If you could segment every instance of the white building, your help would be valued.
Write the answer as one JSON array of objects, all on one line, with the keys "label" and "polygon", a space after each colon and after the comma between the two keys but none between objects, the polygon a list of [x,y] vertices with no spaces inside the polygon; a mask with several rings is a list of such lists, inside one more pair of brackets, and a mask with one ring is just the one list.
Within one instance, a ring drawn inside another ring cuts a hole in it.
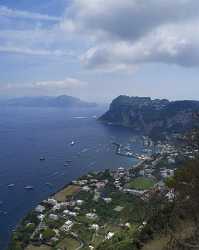
[{"label": "white building", "polygon": [[41,221],[43,221],[43,220],[45,217],[45,215],[43,214],[41,214],[36,217]]},{"label": "white building", "polygon": [[109,239],[113,238],[114,235],[116,235],[112,232],[110,232],[105,236],[105,240],[111,240]]},{"label": "white building", "polygon": [[67,232],[72,228],[73,224],[74,223],[70,220],[69,220],[65,222],[61,229],[66,232]]},{"label": "white building", "polygon": [[87,213],[86,216],[88,219],[92,219],[93,220],[97,219],[98,215],[97,217],[97,214],[93,213]]},{"label": "white building", "polygon": [[90,191],[90,187],[88,186],[84,186],[83,185],[82,190],[87,192]]},{"label": "white building", "polygon": [[90,229],[97,231],[99,230],[99,225],[96,224],[92,224],[90,227]]},{"label": "white building", "polygon": [[45,210],[45,207],[41,205],[38,205],[35,209],[36,212],[41,213]]},{"label": "white building", "polygon": [[103,200],[107,203],[111,203],[112,202],[112,198],[103,198]]},{"label": "white building", "polygon": [[49,215],[49,219],[56,221],[57,220],[58,220],[59,217],[57,216],[59,215],[51,214]]},{"label": "white building", "polygon": [[80,206],[85,202],[82,200],[77,200],[76,203],[79,207]]},{"label": "white building", "polygon": [[49,198],[47,201],[48,204],[55,206],[57,203],[58,202],[54,199],[53,198]]}]

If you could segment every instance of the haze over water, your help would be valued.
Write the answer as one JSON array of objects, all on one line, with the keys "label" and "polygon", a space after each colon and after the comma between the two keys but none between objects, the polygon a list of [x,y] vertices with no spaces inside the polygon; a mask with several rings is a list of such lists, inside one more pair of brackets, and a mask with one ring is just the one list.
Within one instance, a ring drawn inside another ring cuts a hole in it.
[{"label": "haze over water", "polygon": [[[76,178],[90,171],[101,170],[108,168],[116,168],[120,166],[127,167],[135,164],[135,160],[115,155],[111,142],[127,143],[131,143],[135,151],[139,152],[142,148],[140,142],[135,140],[131,141],[134,136],[130,130],[117,127],[106,126],[97,121],[95,117],[101,115],[105,110],[99,108],[84,110],[73,110],[50,108],[23,108],[0,108],[0,209],[0,249],[5,249],[7,244],[12,230],[23,216],[40,202],[54,192]],[[64,164],[68,160],[72,160],[72,167],[65,167]],[[34,186],[34,190],[24,190],[25,185]],[[46,161],[40,161],[40,156],[45,156]],[[71,141],[75,142],[74,146],[69,145]],[[9,184],[15,184],[15,187],[8,187]]]}]

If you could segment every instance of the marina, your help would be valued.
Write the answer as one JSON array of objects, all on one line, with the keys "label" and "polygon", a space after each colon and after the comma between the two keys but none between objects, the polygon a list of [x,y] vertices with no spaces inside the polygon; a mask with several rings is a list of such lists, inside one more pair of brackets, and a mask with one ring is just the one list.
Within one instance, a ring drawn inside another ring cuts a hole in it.
[{"label": "marina", "polygon": [[[114,142],[112,144],[115,148],[115,152],[117,155],[126,157],[133,158],[139,160],[144,160],[150,158],[150,156],[148,155],[139,154],[134,152],[128,147],[126,147],[121,144]],[[148,152],[146,153],[152,152],[148,149],[144,149],[143,151]]]}]

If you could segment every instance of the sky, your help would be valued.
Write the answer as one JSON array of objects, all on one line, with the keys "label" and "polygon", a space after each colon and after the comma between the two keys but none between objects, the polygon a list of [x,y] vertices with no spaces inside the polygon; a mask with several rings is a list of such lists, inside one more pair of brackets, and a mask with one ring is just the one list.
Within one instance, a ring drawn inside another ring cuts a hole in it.
[{"label": "sky", "polygon": [[167,98],[171,100],[188,99],[199,100],[199,1],[191,0],[76,0],[0,0],[0,97],[32,96],[45,95],[60,95],[65,94],[75,96],[85,100],[99,102],[109,102],[117,96],[123,94],[133,96],[150,96],[154,98]]}]

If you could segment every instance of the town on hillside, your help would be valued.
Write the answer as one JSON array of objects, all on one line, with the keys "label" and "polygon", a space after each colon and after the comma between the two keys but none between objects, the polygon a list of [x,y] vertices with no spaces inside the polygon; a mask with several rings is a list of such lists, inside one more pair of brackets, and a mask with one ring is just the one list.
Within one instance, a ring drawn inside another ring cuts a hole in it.
[{"label": "town on hillside", "polygon": [[158,151],[146,157],[142,157],[137,164],[128,168],[119,167],[117,170],[106,170],[102,172],[98,172],[90,173],[74,181],[64,188],[46,200],[44,200],[32,211],[24,218],[13,234],[10,249],[43,250],[49,250],[53,249],[60,250],[92,250],[97,249],[102,244],[111,240],[118,235],[118,233],[132,234],[140,231],[147,226],[147,222],[150,217],[152,212],[159,205],[158,200],[165,202],[172,202],[175,197],[175,192],[165,184],[168,179],[174,176],[175,171],[185,160],[197,158],[198,152],[198,148],[183,142],[183,136],[176,136],[164,142],[157,142]]}]

